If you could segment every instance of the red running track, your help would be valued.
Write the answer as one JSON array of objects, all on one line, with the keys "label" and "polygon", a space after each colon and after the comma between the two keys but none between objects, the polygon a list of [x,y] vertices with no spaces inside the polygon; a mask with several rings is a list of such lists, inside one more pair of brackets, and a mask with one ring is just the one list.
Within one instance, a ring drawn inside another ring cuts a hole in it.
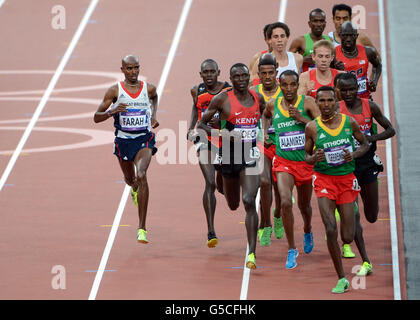
[{"label": "red running track", "polygon": [[[121,58],[130,53],[140,56],[141,74],[149,83],[158,84],[185,1],[139,2],[103,0],[98,3],[49,100],[0,193],[1,223],[0,230],[0,299],[88,299],[124,188],[122,175],[112,150],[113,130],[111,120],[94,125],[92,117],[107,88],[123,76],[119,71]],[[199,67],[204,58],[214,58],[219,64],[222,80],[228,80],[228,69],[236,62],[248,63],[254,53],[266,49],[261,35],[264,24],[279,20],[280,0],[266,0],[262,6],[248,0],[226,2],[217,0],[210,2],[194,0],[190,9],[159,105],[158,118],[161,125],[158,129],[160,152],[152,161],[148,173],[150,197],[147,225],[150,245],[136,243],[137,213],[132,201],[128,200],[95,299],[176,300],[236,300],[240,298],[243,279],[246,242],[243,207],[232,213],[221,194],[217,194],[215,226],[220,241],[217,248],[209,249],[205,246],[207,230],[201,201],[204,184],[199,167],[188,160],[186,152],[178,152],[174,164],[162,164],[157,160],[164,158],[163,149],[172,137],[177,151],[193,148],[185,140],[185,129],[191,110],[190,88],[200,82]],[[38,3],[6,1],[0,9],[0,36],[4,42],[0,72],[0,168],[3,173],[52,76],[64,54],[89,4],[86,0],[65,1],[66,27],[63,31],[51,28],[53,0]],[[315,250],[309,255],[304,254],[299,236],[303,227],[299,212],[295,213],[295,229],[299,251],[298,266],[295,270],[285,270],[287,248],[286,239],[273,240],[270,247],[257,246],[257,270],[251,271],[246,298],[258,300],[313,299],[390,300],[394,297],[386,169],[380,177],[380,220],[371,225],[362,217],[367,250],[374,266],[374,273],[367,278],[364,289],[353,288],[345,295],[333,295],[329,292],[336,282],[336,276],[328,253],[315,197],[312,201]],[[287,1],[285,20],[291,30],[291,39],[307,32],[308,13],[313,8],[307,1]],[[376,47],[380,48],[377,1],[369,1],[365,6],[367,14],[367,31]],[[349,281],[354,280],[353,267],[362,264],[356,246],[352,245],[357,258],[343,261]],[[327,32],[333,29],[331,10],[334,1],[322,0],[315,4],[327,13]],[[57,270],[65,271],[65,288],[53,288]],[[402,298],[406,299],[404,263],[400,263]],[[378,143],[378,155],[385,161],[385,143]],[[382,106],[382,94],[380,85],[374,99]],[[397,205],[398,231],[401,239],[400,209]],[[13,34],[7,31],[10,24],[16,25]]]}]

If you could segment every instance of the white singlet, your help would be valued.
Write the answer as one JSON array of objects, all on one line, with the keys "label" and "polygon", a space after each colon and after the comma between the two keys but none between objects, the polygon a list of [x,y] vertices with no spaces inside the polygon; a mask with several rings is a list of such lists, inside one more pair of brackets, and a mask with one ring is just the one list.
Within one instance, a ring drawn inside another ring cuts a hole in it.
[{"label": "white singlet", "polygon": [[296,64],[295,58],[293,53],[291,52],[287,52],[288,59],[289,63],[288,65],[284,67],[280,67],[280,65],[277,69],[277,76],[276,74],[277,79],[280,77],[281,73],[287,70],[291,70],[297,72],[295,73],[299,73]]}]

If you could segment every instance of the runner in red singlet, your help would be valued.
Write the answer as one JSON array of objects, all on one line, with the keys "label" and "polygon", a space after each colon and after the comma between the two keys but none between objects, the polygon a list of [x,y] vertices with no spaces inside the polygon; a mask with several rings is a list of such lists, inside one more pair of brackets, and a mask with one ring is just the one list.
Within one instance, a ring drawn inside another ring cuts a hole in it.
[{"label": "runner in red singlet", "polygon": [[250,77],[248,67],[242,63],[237,63],[230,68],[230,78],[233,89],[219,94],[212,99],[207,111],[203,116],[198,126],[208,134],[212,134],[212,128],[207,125],[216,112],[219,112],[222,128],[219,132],[222,139],[222,147],[218,158],[220,165],[219,169],[223,177],[223,191],[230,210],[236,210],[239,206],[242,188],[242,200],[246,213],[245,224],[247,232],[249,251],[246,261],[246,267],[256,269],[255,255],[258,223],[258,216],[256,210],[256,197],[259,185],[259,173],[257,169],[259,164],[259,150],[257,146],[258,122],[265,107],[265,102],[262,95],[248,89]]},{"label": "runner in red singlet", "polygon": [[[217,153],[219,146],[218,139],[212,143],[208,137],[200,137],[194,130],[197,121],[201,120],[203,113],[205,112],[213,97],[220,92],[231,88],[230,84],[226,82],[221,82],[217,80],[220,73],[217,63],[211,59],[207,59],[201,65],[200,75],[203,80],[203,82],[195,86],[191,89],[191,93],[193,100],[190,125],[187,137],[190,141],[194,141],[195,146],[199,160],[199,165],[205,180],[205,188],[202,200],[207,222],[208,233],[207,240],[207,246],[210,248],[216,247],[218,243],[214,227],[214,219],[216,204],[215,192],[216,188],[222,193],[222,183],[220,174],[215,175],[215,169],[212,161]],[[209,125],[214,128],[220,127],[217,113],[214,118],[210,121]]]},{"label": "runner in red singlet", "polygon": [[[357,44],[356,43],[358,36],[358,32],[351,22],[346,22],[342,24],[340,34],[341,44],[335,48],[336,57],[337,61],[344,63],[345,69],[343,69],[356,75],[358,82],[358,96],[362,98],[370,98],[371,92],[375,92],[382,70],[382,65],[379,56],[374,48]],[[369,63],[372,63],[372,73],[370,79],[368,77],[368,71]]]},{"label": "runner in red singlet", "polygon": [[323,86],[334,86],[334,79],[336,75],[344,72],[329,67],[334,58],[334,48],[331,42],[326,40],[321,40],[315,43],[314,48],[312,55],[314,62],[315,60],[316,68],[302,73],[300,76],[298,94],[303,94],[311,96],[315,99],[317,90],[318,89]]}]

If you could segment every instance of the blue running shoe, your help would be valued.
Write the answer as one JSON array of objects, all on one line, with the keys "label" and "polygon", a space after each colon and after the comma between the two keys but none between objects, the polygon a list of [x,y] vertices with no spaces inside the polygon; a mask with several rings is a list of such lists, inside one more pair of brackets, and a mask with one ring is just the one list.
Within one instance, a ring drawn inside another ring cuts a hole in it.
[{"label": "blue running shoe", "polygon": [[286,268],[288,269],[292,269],[296,267],[297,265],[296,258],[297,258],[299,254],[297,249],[290,249],[288,252],[287,260],[286,264]]},{"label": "blue running shoe", "polygon": [[313,240],[313,236],[312,232],[308,233],[304,233],[304,240],[303,244],[304,248],[304,252],[308,254],[312,251],[314,243]]}]

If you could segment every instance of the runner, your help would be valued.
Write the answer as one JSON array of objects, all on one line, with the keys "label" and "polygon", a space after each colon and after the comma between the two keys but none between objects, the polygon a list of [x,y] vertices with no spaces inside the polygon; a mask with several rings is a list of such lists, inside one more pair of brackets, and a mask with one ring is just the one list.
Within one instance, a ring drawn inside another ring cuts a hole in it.
[{"label": "runner", "polygon": [[[328,33],[329,38],[331,39],[335,47],[341,44],[341,40],[340,35],[341,25],[345,22],[352,21],[352,8],[345,4],[338,4],[333,6],[332,10],[333,22],[335,27],[335,31],[332,31]],[[377,50],[368,36],[364,32],[359,31],[359,36],[357,40],[357,44],[374,48],[377,52]]]},{"label": "runner", "polygon": [[[216,187],[222,192],[221,176],[218,174],[215,180],[215,169],[212,160],[216,157],[218,146],[218,140],[214,146],[206,136],[205,141],[200,141],[200,137],[194,130],[197,121],[201,120],[202,115],[206,110],[212,98],[220,92],[232,87],[226,82],[219,82],[217,77],[221,74],[217,64],[213,59],[207,59],[201,63],[200,75],[203,80],[203,82],[195,86],[191,89],[191,93],[193,100],[193,105],[191,115],[191,119],[187,137],[191,141],[193,141],[197,151],[197,155],[199,159],[199,165],[205,180],[205,189],[203,195],[203,205],[206,216],[208,232],[207,239],[207,246],[210,248],[216,247],[218,243],[214,227],[214,219],[216,204],[216,200],[215,193]],[[218,114],[214,114],[216,119],[212,119],[209,124],[213,128],[221,128],[217,118]]]},{"label": "runner", "polygon": [[207,111],[199,122],[198,128],[203,129],[208,135],[212,134],[212,129],[207,124],[218,111],[222,128],[219,132],[222,139],[222,146],[219,150],[220,154],[217,158],[220,166],[215,168],[220,171],[223,177],[223,189],[224,195],[231,210],[236,210],[239,206],[242,190],[242,200],[246,213],[245,224],[247,232],[249,251],[246,261],[246,267],[256,269],[256,258],[255,254],[258,223],[258,218],[255,201],[259,185],[259,175],[254,173],[259,161],[259,151],[257,145],[258,123],[262,112],[266,106],[262,95],[248,89],[250,77],[248,67],[242,63],[237,63],[230,68],[230,78],[233,88],[229,91],[220,93],[212,99]]},{"label": "runner", "polygon": [[[275,138],[274,129],[271,125],[268,131],[270,138],[267,143],[259,144],[261,153],[264,153],[264,164],[263,171],[260,176],[260,197],[261,213],[260,226],[258,232],[258,238],[262,246],[269,246],[271,243],[271,235],[273,231],[270,215],[270,211],[272,202],[272,194],[271,189],[274,188],[275,201],[274,216],[274,234],[277,239],[281,239],[284,234],[284,229],[281,216],[280,198],[276,183],[274,183],[272,175],[272,162],[276,153],[275,146]],[[276,76],[277,63],[273,54],[267,53],[261,56],[258,66],[259,73],[259,77],[261,84],[249,88],[259,93],[264,97],[266,103],[271,99],[275,99],[282,94]]]},{"label": "runner", "polygon": [[327,40],[319,40],[313,47],[313,51],[312,56],[315,63],[315,68],[302,73],[300,76],[298,93],[312,96],[315,100],[317,89],[323,86],[333,86],[336,75],[340,73],[344,73],[344,71],[340,71],[329,67],[334,58],[335,52],[334,48],[331,42]]},{"label": "runner", "polygon": [[138,57],[128,54],[122,61],[121,69],[126,79],[110,87],[106,93],[94,116],[94,122],[98,123],[113,117],[115,130],[114,153],[117,157],[126,182],[131,188],[131,194],[133,202],[138,208],[139,226],[137,232],[137,242],[146,244],[149,242],[146,236],[146,220],[149,195],[149,190],[146,173],[152,157],[157,151],[155,144],[155,134],[150,130],[160,125],[156,119],[158,96],[154,85],[138,80],[140,66]]},{"label": "runner", "polygon": [[297,264],[296,260],[298,253],[295,243],[292,192],[296,184],[298,204],[304,223],[304,234],[303,239],[304,252],[309,254],[313,248],[313,238],[311,222],[312,216],[311,198],[312,194],[312,178],[313,166],[306,163],[304,147],[305,143],[304,134],[305,125],[320,114],[314,98],[297,94],[299,83],[299,76],[295,71],[287,70],[280,75],[280,85],[283,95],[269,102],[265,111],[263,119],[264,136],[266,141],[270,139],[268,135],[268,127],[271,120],[275,131],[275,146],[276,154],[273,161],[273,169],[274,179],[277,183],[281,201],[281,213],[289,248],[286,263],[286,269],[294,269]]},{"label": "runner", "polygon": [[[395,135],[395,131],[390,121],[382,113],[378,105],[374,102],[367,99],[362,99],[357,96],[357,77],[353,74],[348,73],[340,77],[338,85],[343,100],[339,104],[340,112],[354,118],[359,125],[360,129],[365,135],[370,145],[369,151],[355,161],[356,168],[354,173],[361,188],[360,194],[363,202],[364,211],[366,219],[371,223],[376,222],[379,211],[378,181],[377,176],[384,169],[382,163],[379,158],[375,153],[376,149],[376,141],[388,139]],[[356,199],[355,205],[356,215],[356,225],[355,242],[363,260],[363,264],[357,275],[364,276],[371,274],[373,269],[372,265],[366,252],[363,236],[363,229],[360,222],[360,216]],[[373,130],[373,118],[386,130],[379,134]],[[355,140],[355,148],[358,149],[358,144]]]},{"label": "runner", "polygon": [[303,57],[302,73],[315,68],[315,64],[312,56],[313,52],[314,43],[318,41],[323,40],[331,41],[328,35],[323,35],[326,25],[326,16],[325,12],[321,9],[317,8],[312,10],[309,14],[309,19],[308,24],[311,30],[309,33],[305,34],[294,39],[290,46],[289,51],[292,52],[301,54]]},{"label": "runner", "polygon": [[[358,36],[358,32],[351,22],[344,22],[341,27],[340,36],[342,40],[342,45],[336,46],[335,51],[337,60],[343,62],[345,67],[345,71],[351,72],[355,74],[358,80],[358,95],[362,98],[370,98],[371,92],[375,92],[382,70],[382,65],[379,56],[374,48],[356,44]],[[368,72],[369,62],[372,66],[372,71],[370,79],[368,79]]]},{"label": "runner", "polygon": [[[349,283],[345,276],[339,246],[337,239],[338,233],[334,211],[338,206],[340,214],[340,231],[342,240],[346,243],[352,242],[354,238],[355,226],[355,221],[353,209],[353,203],[361,190],[353,173],[355,166],[355,159],[366,153],[369,147],[366,138],[362,133],[357,123],[353,118],[337,112],[334,88],[330,87],[322,87],[318,89],[316,101],[322,115],[306,125],[305,132],[306,141],[305,146],[305,159],[307,163],[314,166],[313,187],[318,199],[318,204],[322,220],[324,224],[327,236],[327,246],[339,279],[335,288],[331,289],[333,293],[343,293],[349,289]],[[354,142],[352,136],[360,143],[360,147],[354,151]]]},{"label": "runner", "polygon": [[[270,25],[267,31],[267,36],[270,42],[272,49],[272,53],[275,57],[278,64],[277,73],[276,77],[278,79],[281,73],[286,70],[293,70],[299,74],[302,66],[303,59],[300,54],[287,51],[287,45],[290,34],[290,30],[288,26],[281,22],[277,22]],[[258,71],[258,67],[255,63],[252,73],[257,75]]]},{"label": "runner", "polygon": [[253,73],[252,71],[255,71],[254,65],[258,62],[261,56],[266,53],[272,52],[272,48],[267,34],[268,28],[269,28],[271,24],[267,24],[263,29],[264,41],[265,41],[267,45],[267,49],[262,51],[255,54],[251,60],[249,66],[249,70],[251,70],[251,80],[251,85],[254,86],[258,85],[260,82],[260,80],[258,76],[258,71],[257,73]]}]

